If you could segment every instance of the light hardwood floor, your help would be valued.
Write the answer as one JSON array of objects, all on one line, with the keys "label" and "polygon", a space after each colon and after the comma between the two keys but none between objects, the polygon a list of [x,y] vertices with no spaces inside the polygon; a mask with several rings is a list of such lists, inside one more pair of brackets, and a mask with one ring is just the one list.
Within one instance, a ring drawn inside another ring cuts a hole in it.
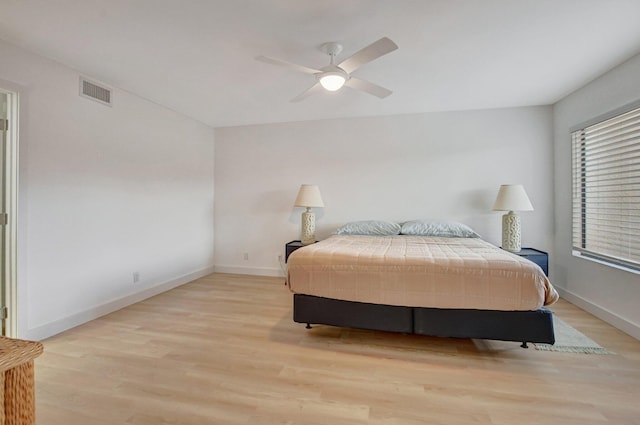
[{"label": "light hardwood floor", "polygon": [[547,352],[520,348],[518,343],[499,343],[492,349],[483,341],[418,336],[318,326],[308,330],[292,321],[291,296],[281,278],[214,274],[45,340],[45,353],[36,360],[37,424],[46,425],[278,424],[333,425],[496,424],[640,424],[640,343],[563,300],[551,307],[556,314],[616,354],[596,355]]}]

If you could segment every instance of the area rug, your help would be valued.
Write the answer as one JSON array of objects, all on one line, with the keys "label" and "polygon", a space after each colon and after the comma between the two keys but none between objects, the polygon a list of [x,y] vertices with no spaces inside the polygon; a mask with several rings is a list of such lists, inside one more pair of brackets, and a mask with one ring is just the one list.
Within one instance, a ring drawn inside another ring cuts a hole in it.
[{"label": "area rug", "polygon": [[534,345],[536,350],[563,352],[591,354],[613,354],[559,318],[554,315],[553,322],[554,320],[555,343],[554,345],[535,343]]}]

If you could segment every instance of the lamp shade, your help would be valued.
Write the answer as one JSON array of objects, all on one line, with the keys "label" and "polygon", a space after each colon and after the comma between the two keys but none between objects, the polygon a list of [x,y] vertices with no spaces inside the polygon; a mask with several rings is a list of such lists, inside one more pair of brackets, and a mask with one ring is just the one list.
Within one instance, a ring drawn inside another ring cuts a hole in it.
[{"label": "lamp shade", "polygon": [[331,91],[336,91],[340,89],[344,84],[346,80],[344,76],[339,73],[331,72],[327,72],[319,79],[320,83],[326,90]]},{"label": "lamp shade", "polygon": [[295,201],[294,206],[299,207],[324,207],[324,205],[319,189],[317,185],[303,184],[300,188],[297,197]]},{"label": "lamp shade", "polygon": [[501,185],[495,202],[492,210],[501,211],[533,211],[533,207],[529,199],[523,186],[521,185]]}]

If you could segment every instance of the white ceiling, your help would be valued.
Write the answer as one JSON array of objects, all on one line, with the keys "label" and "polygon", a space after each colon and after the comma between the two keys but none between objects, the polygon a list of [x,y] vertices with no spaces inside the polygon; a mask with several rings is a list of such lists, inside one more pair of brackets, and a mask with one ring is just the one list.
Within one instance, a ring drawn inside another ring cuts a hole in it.
[{"label": "white ceiling", "polygon": [[[84,74],[168,107],[214,127],[347,117],[551,104],[640,51],[640,0],[232,0],[0,0],[0,38],[69,66]],[[353,74],[391,89],[394,93],[384,100],[346,88],[336,93],[319,93],[297,104],[288,101],[313,84],[315,77],[256,61],[255,56],[264,55],[315,68],[328,64],[328,57],[317,48],[326,41],[338,41],[344,45],[342,59],[386,35],[398,44],[399,49],[359,69]]]}]

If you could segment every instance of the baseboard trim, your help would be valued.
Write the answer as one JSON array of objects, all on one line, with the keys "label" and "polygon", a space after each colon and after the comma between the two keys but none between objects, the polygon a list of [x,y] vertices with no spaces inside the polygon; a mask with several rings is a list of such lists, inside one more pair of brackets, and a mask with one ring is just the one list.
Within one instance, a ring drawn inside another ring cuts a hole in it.
[{"label": "baseboard trim", "polygon": [[590,313],[620,330],[639,340],[640,340],[640,325],[629,321],[610,311],[587,300],[576,294],[556,286],[556,290],[562,298]]},{"label": "baseboard trim", "polygon": [[214,272],[214,266],[210,266],[203,269],[174,278],[143,290],[88,309],[83,311],[34,328],[28,329],[20,338],[39,341],[47,338],[105,315],[164,292],[210,274]]},{"label": "baseboard trim", "polygon": [[264,276],[283,277],[283,272],[278,268],[251,267],[228,266],[219,265],[215,265],[215,272],[220,273],[236,274],[247,275]]}]

